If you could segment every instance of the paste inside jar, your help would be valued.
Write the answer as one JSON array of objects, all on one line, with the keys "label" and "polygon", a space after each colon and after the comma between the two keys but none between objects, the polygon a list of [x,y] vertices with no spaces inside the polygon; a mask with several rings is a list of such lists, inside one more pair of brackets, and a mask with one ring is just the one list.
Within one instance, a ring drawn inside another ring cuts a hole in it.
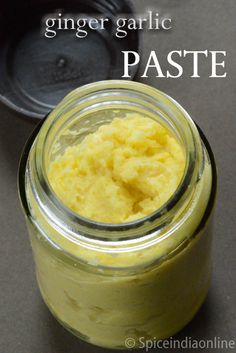
[{"label": "paste inside jar", "polygon": [[[179,223],[179,213],[177,212],[169,230],[164,230],[165,237],[160,241],[150,242],[148,246],[129,246],[127,252],[115,245],[110,252],[101,247],[94,248],[81,241],[73,242],[51,224],[41,210],[28,182],[27,195],[34,218],[48,238],[43,237],[36,227],[29,226],[36,264],[38,281],[43,298],[56,317],[75,334],[87,341],[103,347],[116,348],[125,348],[126,339],[131,336],[138,345],[140,337],[146,340],[155,338],[162,339],[169,338],[190,321],[202,303],[208,290],[211,270],[211,232],[208,226],[195,233],[205,211],[211,190],[212,176],[210,163],[205,151],[205,165],[200,179],[196,184],[191,200],[187,204]],[[65,143],[64,152],[56,146],[56,158],[50,163],[48,177],[56,194],[72,210],[86,217],[106,222],[124,222],[142,217],[154,211],[171,197],[181,181],[185,166],[185,158],[184,149],[171,130],[151,119],[132,112],[123,118],[116,118],[110,123],[102,126],[79,142],[75,141],[69,148]],[[71,254],[71,258],[66,255]]]},{"label": "paste inside jar", "polygon": [[172,133],[170,129],[166,128],[156,121],[150,118],[142,116],[136,113],[129,113],[123,118],[115,118],[112,122],[100,126],[97,131],[86,136],[80,143],[66,148],[64,152],[56,157],[50,164],[48,177],[54,191],[66,206],[78,214],[92,220],[108,223],[121,223],[128,222],[145,217],[160,208],[174,193],[179,185],[184,172],[185,164],[185,155],[182,145]]}]

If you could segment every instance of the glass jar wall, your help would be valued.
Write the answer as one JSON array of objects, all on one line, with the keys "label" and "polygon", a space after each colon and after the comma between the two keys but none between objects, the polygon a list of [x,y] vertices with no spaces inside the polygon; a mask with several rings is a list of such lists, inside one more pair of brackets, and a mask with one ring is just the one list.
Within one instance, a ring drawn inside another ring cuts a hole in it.
[{"label": "glass jar wall", "polygon": [[[190,321],[201,305],[208,291],[211,271],[211,215],[215,197],[216,181],[214,158],[205,138],[182,107],[172,99],[160,91],[139,83],[124,81],[103,81],[87,85],[72,92],[52,111],[42,125],[33,135],[26,146],[20,166],[19,179],[19,190],[29,232],[35,260],[38,283],[45,302],[55,317],[68,329],[81,338],[96,345],[112,348],[125,348],[126,338],[133,337],[138,348],[140,339],[162,339],[172,336]],[[186,164],[184,174],[178,189],[164,205],[149,216],[132,222],[120,224],[109,224],[92,221],[81,216],[68,209],[52,190],[47,175],[50,163],[68,147],[77,143],[90,133],[117,117],[122,118],[131,112],[140,114],[144,117],[154,119],[171,131],[181,144],[185,152]]]}]

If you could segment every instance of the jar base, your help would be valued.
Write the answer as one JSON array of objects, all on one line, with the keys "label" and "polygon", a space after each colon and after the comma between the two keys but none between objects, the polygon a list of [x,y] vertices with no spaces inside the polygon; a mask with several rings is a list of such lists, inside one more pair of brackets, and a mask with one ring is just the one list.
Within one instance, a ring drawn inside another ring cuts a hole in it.
[{"label": "jar base", "polygon": [[[56,313],[52,307],[46,299],[46,297],[39,283],[38,283],[41,295],[44,302],[54,318],[56,319],[58,323],[68,331],[78,338],[85,342],[93,345],[99,347],[109,349],[114,349],[118,350],[125,349],[130,350],[130,348],[126,346],[124,341],[124,345],[118,346],[113,346],[105,345],[91,341],[90,337],[74,329],[68,324],[59,318]],[[206,291],[202,297],[199,301],[195,308],[189,316],[189,319],[185,320],[185,321],[180,327],[164,337],[159,338],[159,340],[164,340],[174,336],[184,329],[194,318],[195,316],[198,312],[206,299],[209,290],[209,286],[208,286]],[[141,347],[141,346],[136,344],[132,349],[142,348]],[[142,343],[146,341],[144,340],[143,339]]]}]

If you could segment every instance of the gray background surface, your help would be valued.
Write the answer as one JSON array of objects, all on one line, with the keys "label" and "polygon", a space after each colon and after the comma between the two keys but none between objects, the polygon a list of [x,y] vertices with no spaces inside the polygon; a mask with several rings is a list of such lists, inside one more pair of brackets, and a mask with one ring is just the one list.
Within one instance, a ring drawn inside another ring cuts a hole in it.
[{"label": "gray background surface", "polygon": [[[147,7],[152,7],[165,14],[170,14],[174,20],[171,33],[157,32],[143,32],[143,64],[150,50],[156,50],[165,69],[166,65],[165,57],[170,50],[227,50],[226,66],[228,75],[225,79],[209,79],[209,64],[200,64],[201,79],[188,78],[191,72],[191,61],[185,61],[184,65],[186,74],[180,79],[158,79],[152,76],[144,81],[170,94],[182,104],[203,130],[211,143],[217,162],[219,177],[218,199],[215,217],[214,250],[214,269],[212,283],[209,295],[205,303],[195,318],[177,337],[182,338],[188,336],[197,339],[211,339],[216,336],[226,340],[235,339],[236,325],[236,286],[235,282],[236,266],[236,237],[235,233],[236,221],[235,207],[236,195],[235,181],[236,103],[236,0],[172,0],[146,1],[138,0],[133,3],[141,14]],[[22,148],[34,125],[0,104],[0,235],[1,239],[0,254],[0,353],[100,353],[108,351],[87,344],[80,341],[67,332],[56,322],[42,302],[35,280],[33,260],[24,222],[17,195],[16,177],[18,163]],[[227,349],[217,351],[228,353]]]}]

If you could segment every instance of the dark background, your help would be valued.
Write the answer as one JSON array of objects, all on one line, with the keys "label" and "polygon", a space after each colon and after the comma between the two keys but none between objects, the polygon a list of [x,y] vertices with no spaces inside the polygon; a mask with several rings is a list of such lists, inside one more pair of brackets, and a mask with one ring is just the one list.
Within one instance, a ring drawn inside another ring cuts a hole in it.
[{"label": "dark background", "polygon": [[[173,19],[173,30],[169,32],[142,32],[143,62],[140,69],[141,74],[145,59],[151,50],[156,50],[165,70],[167,66],[165,58],[170,50],[227,50],[226,67],[228,74],[226,78],[209,79],[210,65],[200,62],[199,71],[202,78],[194,79],[189,77],[191,73],[191,60],[186,60],[184,64],[185,74],[180,79],[159,79],[152,76],[144,81],[166,92],[182,104],[203,130],[211,143],[217,162],[219,178],[218,199],[215,215],[214,250],[214,268],[211,288],[207,300],[195,318],[177,337],[182,339],[186,336],[196,339],[212,339],[216,336],[226,340],[235,339],[236,325],[236,285],[235,281],[236,265],[235,209],[236,205],[235,173],[236,111],[236,0],[167,0],[153,1],[138,0],[133,2],[138,13],[144,13],[146,9],[152,7],[163,14],[170,14]],[[0,235],[1,242],[0,249],[0,353],[100,353],[108,351],[83,343],[62,328],[51,315],[43,303],[38,290],[34,273],[34,265],[23,216],[18,199],[16,180],[18,163],[23,146],[35,124],[26,120],[1,104],[0,111]],[[220,349],[221,353],[229,353],[227,349]]]}]

